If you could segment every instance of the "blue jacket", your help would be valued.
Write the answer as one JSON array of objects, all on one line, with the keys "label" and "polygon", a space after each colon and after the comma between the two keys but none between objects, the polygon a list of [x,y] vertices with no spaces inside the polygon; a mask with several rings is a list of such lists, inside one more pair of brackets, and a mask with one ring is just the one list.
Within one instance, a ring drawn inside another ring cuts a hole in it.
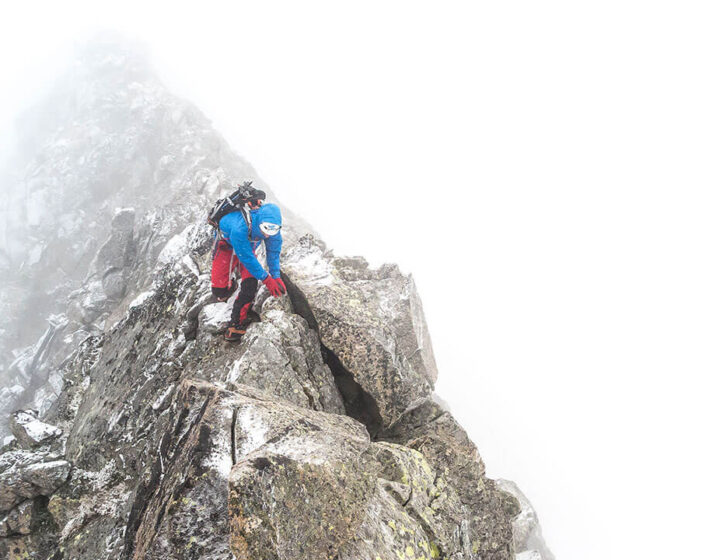
[{"label": "blue jacket", "polygon": [[280,278],[280,256],[282,244],[282,233],[280,232],[273,236],[265,237],[259,228],[260,223],[268,222],[282,226],[282,217],[279,207],[271,203],[263,205],[258,209],[250,211],[252,232],[248,236],[248,229],[245,219],[240,212],[233,212],[223,217],[219,223],[220,236],[229,242],[240,261],[255,278],[262,281],[266,279],[268,274],[257,259],[254,252],[263,240],[265,244],[267,265],[271,276],[275,278]]}]

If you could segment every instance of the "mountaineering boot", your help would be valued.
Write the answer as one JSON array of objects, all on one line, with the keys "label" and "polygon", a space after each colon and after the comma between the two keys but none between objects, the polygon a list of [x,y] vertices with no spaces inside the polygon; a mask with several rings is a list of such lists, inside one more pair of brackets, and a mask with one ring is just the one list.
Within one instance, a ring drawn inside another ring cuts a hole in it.
[{"label": "mountaineering boot", "polygon": [[239,341],[246,332],[251,323],[262,321],[258,313],[251,309],[247,309],[244,314],[245,316],[239,323],[231,324],[226,331],[224,337],[225,340],[230,342]]},{"label": "mountaineering boot", "polygon": [[243,327],[241,330],[240,325],[230,325],[227,329],[224,335],[224,340],[231,342],[235,342],[241,340],[246,331]]}]

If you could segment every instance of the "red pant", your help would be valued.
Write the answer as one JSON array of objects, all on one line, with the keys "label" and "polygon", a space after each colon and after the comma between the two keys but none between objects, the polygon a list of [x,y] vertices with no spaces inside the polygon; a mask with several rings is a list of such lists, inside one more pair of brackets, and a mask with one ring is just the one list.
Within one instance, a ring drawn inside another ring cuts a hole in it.
[{"label": "red pant", "polygon": [[211,284],[212,292],[219,300],[224,301],[231,296],[235,288],[232,277],[233,271],[239,269],[241,282],[241,288],[233,307],[231,321],[234,325],[244,320],[257,292],[258,282],[242,264],[234,253],[232,247],[224,240],[219,240],[213,259],[211,273]]},{"label": "red pant", "polygon": [[232,272],[239,266],[241,266],[241,273],[246,270],[240,263],[231,246],[225,240],[219,240],[215,252],[213,259],[211,273],[211,286],[213,289],[227,289],[231,287],[232,283]]}]

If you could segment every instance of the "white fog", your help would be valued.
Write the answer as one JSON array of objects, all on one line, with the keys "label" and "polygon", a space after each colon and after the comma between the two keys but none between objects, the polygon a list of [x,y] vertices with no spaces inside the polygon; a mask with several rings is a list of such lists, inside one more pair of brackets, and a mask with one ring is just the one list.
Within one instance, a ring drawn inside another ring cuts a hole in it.
[{"label": "white fog", "polygon": [[[145,51],[152,69],[169,92],[196,106],[227,141],[236,184],[249,163],[278,201],[310,225],[337,255],[363,255],[374,267],[392,261],[414,278],[424,309],[439,374],[435,389],[477,446],[490,477],[515,481],[536,508],[545,540],[557,559],[690,558],[712,556],[718,499],[717,390],[720,295],[717,156],[719,147],[718,9],[709,2],[631,2],[596,3],[327,2],[255,4],[245,3],[114,3],[72,2],[7,7],[0,28],[0,134],[3,211],[0,250],[4,275],[20,269],[28,276],[41,258],[71,269],[62,277],[3,280],[2,306],[27,297],[26,288],[41,291],[15,323],[0,326],[2,376],[23,347],[49,344],[75,281],[73,273],[98,266],[82,260],[88,239],[55,240],[41,251],[30,243],[45,226],[42,217],[27,217],[36,203],[52,214],[54,185],[45,185],[41,200],[27,199],[28,169],[42,168],[33,158],[53,124],[54,104],[43,101],[57,86],[71,91],[73,84],[59,81],[87,41],[112,39]],[[121,200],[114,187],[77,175],[78,189],[97,189],[64,195],[65,205]],[[201,219],[204,208],[188,207],[166,230]],[[136,213],[151,212],[164,194],[155,192],[138,201]],[[127,176],[117,184],[142,176],[127,150]],[[66,174],[56,182],[65,190],[75,170],[68,155]],[[47,153],[81,155],[59,144]],[[226,149],[203,137],[215,154]],[[87,231],[102,232],[108,224],[97,223]],[[67,231],[85,231],[76,224],[63,224]],[[142,138],[149,150],[156,139]]]}]

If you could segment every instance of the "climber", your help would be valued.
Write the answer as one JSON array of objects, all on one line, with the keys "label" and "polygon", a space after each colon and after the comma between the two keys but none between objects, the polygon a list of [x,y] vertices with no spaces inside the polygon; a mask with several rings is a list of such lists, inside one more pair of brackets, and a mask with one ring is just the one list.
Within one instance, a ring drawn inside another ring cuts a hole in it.
[{"label": "climber", "polygon": [[[236,341],[241,339],[249,325],[260,320],[259,315],[251,308],[258,288],[258,280],[263,282],[273,297],[279,297],[287,292],[280,273],[280,256],[282,244],[282,217],[279,207],[273,203],[263,204],[260,200],[246,204],[249,211],[236,211],[228,213],[219,220],[218,231],[220,237],[213,260],[211,275],[212,292],[219,301],[227,301],[237,287],[237,283],[230,278],[233,271],[239,269],[240,277],[240,290],[233,306],[230,324],[223,337],[228,341]],[[269,272],[266,272],[254,253],[264,240],[265,245],[266,259]]]}]

